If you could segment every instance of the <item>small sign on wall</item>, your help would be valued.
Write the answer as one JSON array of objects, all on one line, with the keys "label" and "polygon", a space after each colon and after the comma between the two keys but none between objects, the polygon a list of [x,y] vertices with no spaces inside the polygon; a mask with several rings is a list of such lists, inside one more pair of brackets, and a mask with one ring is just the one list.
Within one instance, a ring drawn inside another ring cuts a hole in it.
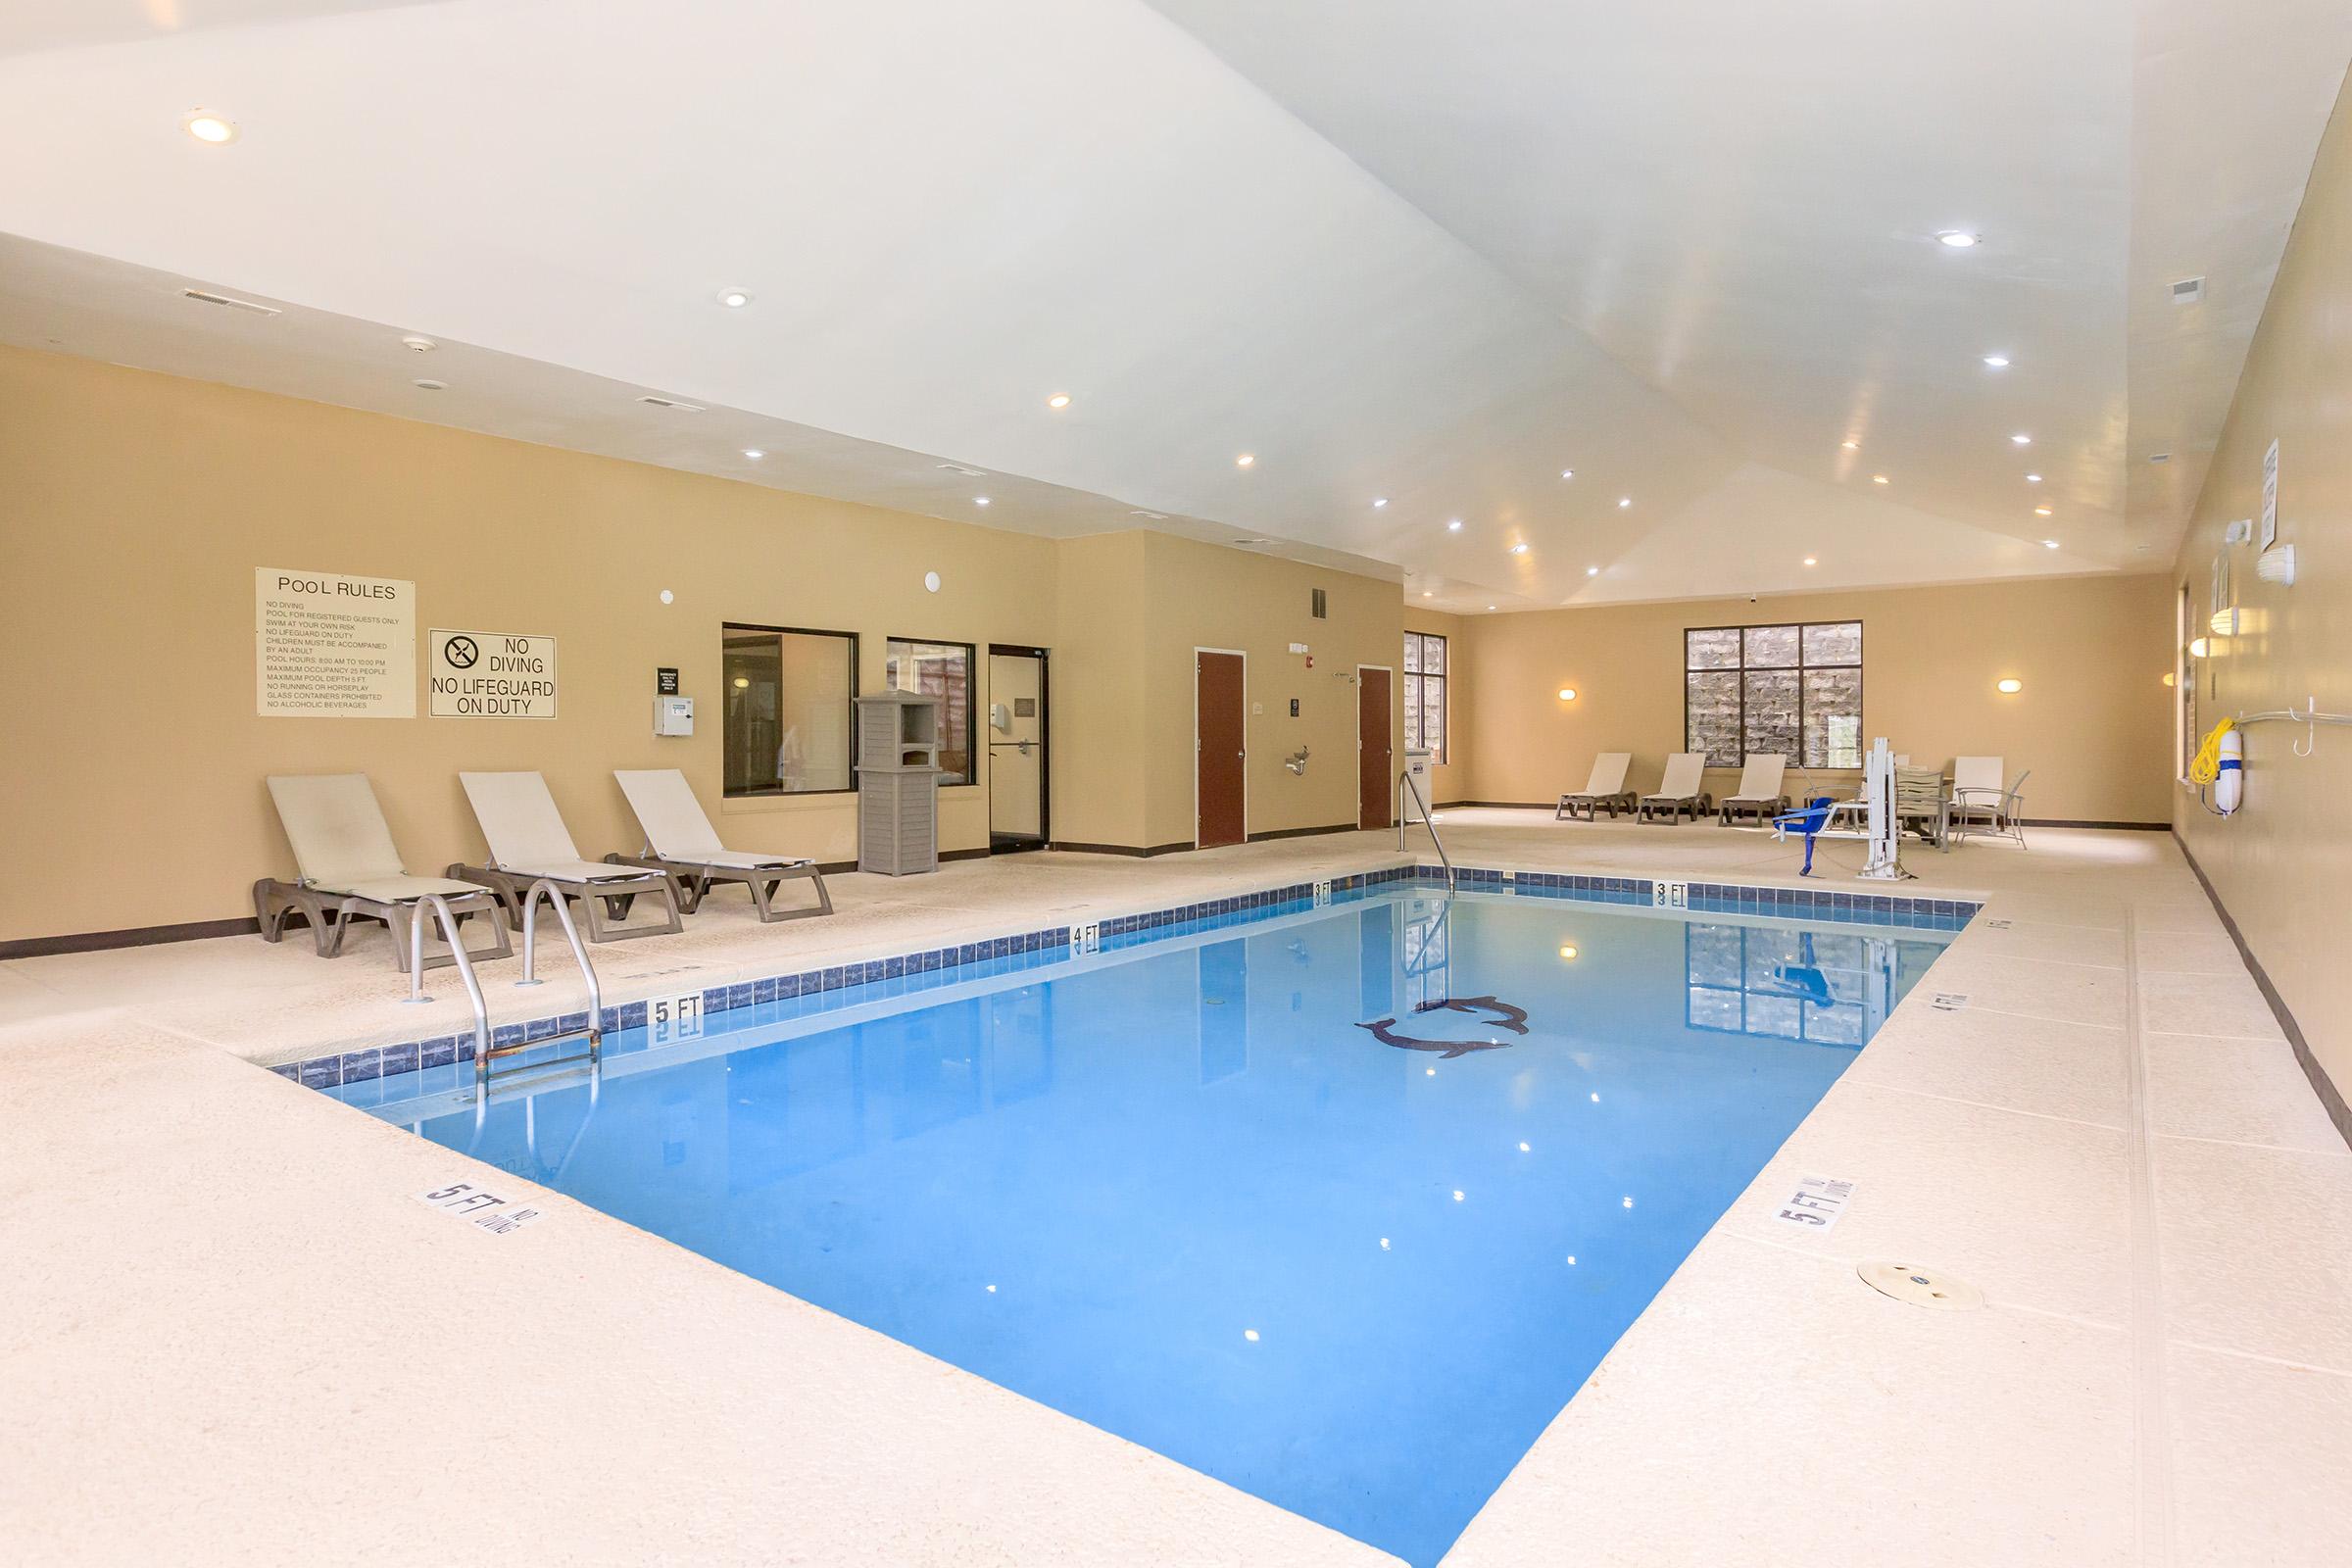
[{"label": "small sign on wall", "polygon": [[257,609],[256,639],[257,714],[264,716],[414,718],[416,585],[409,581],[275,568],[256,568]]},{"label": "small sign on wall", "polygon": [[557,643],[552,637],[436,629],[429,631],[429,712],[434,716],[550,718],[557,717]]}]

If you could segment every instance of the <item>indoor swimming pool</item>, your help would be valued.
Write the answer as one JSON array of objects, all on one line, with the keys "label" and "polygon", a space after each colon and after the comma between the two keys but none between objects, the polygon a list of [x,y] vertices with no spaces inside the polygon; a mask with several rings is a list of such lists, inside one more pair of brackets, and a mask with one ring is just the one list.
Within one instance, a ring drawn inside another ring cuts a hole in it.
[{"label": "indoor swimming pool", "polygon": [[899,1011],[799,1015],[760,1006],[712,1016],[702,1039],[667,1044],[615,1036],[594,1093],[581,1074],[499,1089],[477,1122],[466,1065],[330,1090],[381,1115],[1419,1565],[1434,1563],[1633,1320],[1952,938],[1950,931],[1666,911],[1503,894],[1445,895],[1397,887],[906,999]]}]

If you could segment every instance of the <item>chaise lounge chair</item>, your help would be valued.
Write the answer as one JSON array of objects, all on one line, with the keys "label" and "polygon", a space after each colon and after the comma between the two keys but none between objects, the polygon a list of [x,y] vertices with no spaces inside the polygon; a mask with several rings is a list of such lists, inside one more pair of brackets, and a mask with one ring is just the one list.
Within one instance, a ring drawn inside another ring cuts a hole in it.
[{"label": "chaise lounge chair", "polygon": [[[683,911],[695,913],[713,881],[744,883],[763,923],[831,914],[832,906],[823,878],[814,860],[725,849],[680,770],[616,770],[614,775],[644,832],[645,848],[639,856],[608,855],[607,862],[660,870],[675,878]],[[809,878],[817,901],[814,907],[777,910],[769,903],[784,880]]]},{"label": "chaise lounge chair", "polygon": [[1702,790],[1704,754],[1683,753],[1669,755],[1660,790],[1641,798],[1638,813],[1638,820],[1648,821],[1654,813],[1664,813],[1670,821],[1686,814],[1693,819],[1712,808],[1712,798]]},{"label": "chaise lounge chair", "polygon": [[1595,757],[1586,788],[1583,792],[1561,794],[1555,808],[1555,821],[1570,819],[1581,811],[1584,820],[1594,821],[1596,809],[1606,809],[1612,820],[1621,808],[1630,812],[1636,808],[1637,797],[1624,783],[1631,760],[1631,753],[1602,753]]},{"label": "chaise lounge chair", "polygon": [[2026,847],[2022,818],[2022,788],[2031,771],[2021,772],[2015,782],[2003,788],[2003,759],[1998,757],[1961,757],[1955,759],[1949,812],[1949,830],[1952,837],[1989,835],[2011,839],[2022,848]]},{"label": "chaise lounge chair", "polygon": [[1775,754],[1756,754],[1745,757],[1741,777],[1736,793],[1721,800],[1719,817],[1722,825],[1729,826],[1740,816],[1754,815],[1760,823],[1768,823],[1770,818],[1787,810],[1790,803],[1783,788],[1787,757]]},{"label": "chaise lounge chair", "polygon": [[[678,888],[666,871],[587,861],[580,857],[541,775],[534,771],[460,773],[460,777],[490,851],[487,866],[451,865],[449,875],[490,888],[517,927],[522,923],[522,904],[532,884],[543,879],[580,906],[589,941],[596,943],[681,932]],[[612,919],[624,919],[635,897],[658,895],[667,915],[664,924],[616,929],[607,926],[599,908]]]},{"label": "chaise lounge chair", "polygon": [[[409,968],[409,940],[417,902],[429,895],[441,896],[460,926],[468,913],[484,914],[495,939],[494,946],[468,952],[475,957],[508,956],[512,950],[495,896],[470,882],[408,875],[368,777],[357,774],[269,777],[267,783],[299,868],[294,883],[267,877],[254,883],[253,896],[262,938],[272,943],[280,942],[287,917],[300,912],[312,931],[319,956],[338,957],[349,923],[355,916],[379,920],[392,932],[395,966]],[[427,968],[455,963],[454,957],[440,954],[425,958]]]}]

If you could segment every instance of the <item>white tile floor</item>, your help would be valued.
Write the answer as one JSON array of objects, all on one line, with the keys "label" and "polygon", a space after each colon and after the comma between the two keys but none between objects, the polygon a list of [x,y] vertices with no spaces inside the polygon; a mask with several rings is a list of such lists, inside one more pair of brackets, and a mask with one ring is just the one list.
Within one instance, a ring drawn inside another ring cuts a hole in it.
[{"label": "white tile floor", "polygon": [[[411,1200],[462,1160],[242,1063],[417,1033],[378,943],[338,963],[245,939],[0,965],[0,1250],[17,1266],[0,1349],[0,1540],[21,1561],[476,1560],[518,1553],[589,1561],[1370,1562],[1380,1555],[559,1199],[551,1222],[492,1243]],[[2340,1563],[2343,1476],[2352,1473],[2352,1163],[2177,850],[2161,835],[2044,832],[2029,853],[1984,845],[1910,856],[1925,884],[1987,899],[1927,988],[1968,996],[1949,1013],[1914,995],[1693,1254],[1473,1523],[1448,1564],[2230,1564]],[[837,920],[763,928],[720,904],[680,938],[607,950],[608,999],[1167,904],[1394,861],[1394,838],[1348,834],[1144,862],[1061,856],[961,864],[924,880],[840,879]],[[1554,826],[1544,813],[1449,812],[1446,843],[1465,863],[1788,882],[1795,856],[1756,836],[1699,827]],[[1854,1274],[1868,1257],[1931,1265],[1983,1288],[1983,1311],[1930,1312],[1877,1295]],[[1854,1180],[1853,1205],[1829,1236],[1800,1237],[1768,1217],[1798,1173]],[[1826,850],[1831,886],[1850,886],[1851,845]]]}]

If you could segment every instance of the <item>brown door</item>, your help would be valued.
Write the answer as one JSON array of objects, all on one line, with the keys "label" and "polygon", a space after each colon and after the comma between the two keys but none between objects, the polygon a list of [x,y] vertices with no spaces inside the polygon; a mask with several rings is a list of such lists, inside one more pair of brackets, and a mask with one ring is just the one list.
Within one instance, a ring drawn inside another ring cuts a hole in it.
[{"label": "brown door", "polygon": [[1361,667],[1359,673],[1359,829],[1367,830],[1384,829],[1394,825],[1391,807],[1395,790],[1394,760],[1392,746],[1392,672],[1385,668]]},{"label": "brown door", "polygon": [[1240,654],[1197,653],[1197,846],[1203,848],[1242,843],[1246,836],[1244,794],[1245,741],[1245,660]]}]

